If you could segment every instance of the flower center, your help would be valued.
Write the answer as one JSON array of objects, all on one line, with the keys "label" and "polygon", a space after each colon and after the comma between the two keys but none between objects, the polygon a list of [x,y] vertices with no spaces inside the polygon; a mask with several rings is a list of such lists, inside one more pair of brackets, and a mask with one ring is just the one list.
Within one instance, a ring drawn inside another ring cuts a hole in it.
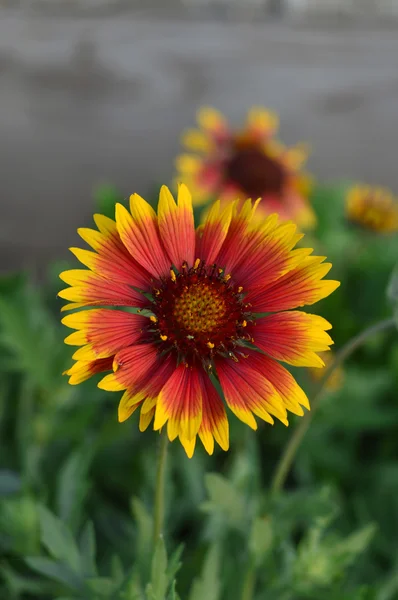
[{"label": "flower center", "polygon": [[173,314],[176,322],[180,328],[191,334],[211,334],[219,327],[223,325],[227,308],[225,300],[214,282],[209,282],[199,281],[184,288],[179,298],[176,296]]},{"label": "flower center", "polygon": [[228,179],[241,188],[248,197],[256,198],[265,196],[271,194],[281,194],[285,183],[285,173],[283,167],[276,161],[265,154],[262,149],[255,146],[242,146],[237,144],[234,152],[231,157],[227,162],[226,171]]},{"label": "flower center", "polygon": [[253,320],[248,307],[244,302],[242,288],[236,286],[229,275],[225,275],[222,269],[218,269],[216,265],[208,266],[198,259],[190,269],[186,263],[178,274],[171,270],[170,278],[163,280],[161,287],[153,290],[154,301],[151,310],[155,316],[151,318],[151,335],[162,344],[162,350],[176,352],[181,360],[189,364],[198,359],[210,369],[213,356],[217,353],[235,358],[240,349],[249,339],[245,329],[249,320]]}]

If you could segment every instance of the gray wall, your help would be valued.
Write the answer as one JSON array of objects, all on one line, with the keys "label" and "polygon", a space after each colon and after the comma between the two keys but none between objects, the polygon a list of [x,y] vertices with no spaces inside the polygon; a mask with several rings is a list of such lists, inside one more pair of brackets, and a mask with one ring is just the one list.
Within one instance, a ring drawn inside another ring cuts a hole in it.
[{"label": "gray wall", "polygon": [[207,102],[220,108],[238,123],[248,106],[255,103],[271,106],[281,113],[281,137],[288,143],[309,139],[314,147],[309,167],[321,178],[352,177],[391,186],[398,192],[398,36],[394,29],[304,26],[287,21],[241,22],[188,18],[168,10],[166,15],[121,11],[98,13],[57,12],[53,5],[50,10],[0,8],[0,159],[1,179],[0,266],[3,270],[23,265],[40,270],[49,258],[66,256],[66,247],[77,242],[75,227],[88,222],[92,211],[91,196],[93,186],[103,181],[114,182],[126,195],[133,191],[145,193],[154,182],[167,182],[172,174],[173,158],[178,150],[179,131],[192,123],[196,107]]}]

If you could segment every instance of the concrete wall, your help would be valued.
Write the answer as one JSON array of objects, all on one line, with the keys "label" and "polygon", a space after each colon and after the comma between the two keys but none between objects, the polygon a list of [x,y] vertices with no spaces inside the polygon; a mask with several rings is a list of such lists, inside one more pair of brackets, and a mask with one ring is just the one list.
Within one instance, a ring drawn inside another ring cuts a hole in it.
[{"label": "concrete wall", "polygon": [[137,16],[131,13],[78,17],[2,9],[0,16],[0,168],[1,172],[0,269],[24,265],[39,270],[48,259],[66,255],[66,247],[77,242],[75,227],[89,222],[92,211],[91,196],[93,186],[104,180],[117,184],[125,195],[133,191],[146,192],[154,183],[167,182],[172,175],[173,159],[179,148],[178,135],[182,128],[192,124],[196,107],[207,103],[220,107],[237,124],[250,104],[265,104],[280,112],[282,123],[281,136],[287,143],[308,139],[314,147],[310,167],[320,178],[351,177],[391,186],[398,192],[397,150],[398,146],[398,40],[395,30],[325,30],[292,26],[288,23],[232,23]]},{"label": "concrete wall", "polygon": [[41,14],[95,15],[137,11],[165,16],[175,13],[181,16],[192,18],[203,17],[211,19],[216,18],[224,20],[233,19],[250,20],[253,16],[257,18],[271,15],[290,16],[307,19],[313,17],[327,17],[340,16],[355,20],[372,19],[376,21],[381,17],[398,17],[398,0],[0,0],[0,6]]}]

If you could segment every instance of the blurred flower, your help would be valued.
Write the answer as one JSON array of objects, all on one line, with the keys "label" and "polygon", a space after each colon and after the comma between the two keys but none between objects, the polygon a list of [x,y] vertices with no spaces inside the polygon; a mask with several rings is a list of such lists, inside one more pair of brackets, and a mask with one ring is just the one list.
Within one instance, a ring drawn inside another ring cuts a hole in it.
[{"label": "blurred flower", "polygon": [[[324,368],[310,368],[309,372],[311,376],[314,381],[320,381],[324,377],[326,370],[330,367],[334,360],[335,356],[332,351],[328,351],[319,353],[320,358],[324,361]],[[330,391],[336,391],[341,388],[343,382],[344,376],[344,372],[342,367],[337,367],[332,374],[328,380],[326,385],[326,389]]]},{"label": "blurred flower", "polygon": [[[77,361],[67,372],[71,384],[78,384],[96,373],[114,370],[100,381],[99,388],[111,391],[125,390],[119,405],[119,421],[124,421],[140,406],[140,429],[145,430],[154,418],[154,429],[158,430],[167,424],[169,440],[179,437],[189,457],[193,454],[197,434],[208,452],[213,453],[214,439],[225,450],[229,447],[227,414],[217,389],[221,386],[226,403],[235,415],[253,429],[257,428],[255,415],[272,424],[274,416],[287,425],[287,410],[299,415],[309,406],[307,398],[292,376],[277,360],[296,366],[323,366],[317,352],[326,350],[332,342],[326,331],[332,326],[320,316],[287,310],[317,302],[335,290],[340,283],[323,279],[332,265],[323,263],[324,257],[311,256],[310,249],[292,249],[301,238],[293,223],[279,224],[275,214],[261,222],[252,220],[256,207],[248,199],[240,210],[234,202],[221,209],[219,201],[213,205],[204,224],[195,230],[190,192],[180,184],[177,204],[167,187],[161,188],[157,215],[146,201],[136,194],[130,197],[130,212],[120,204],[116,204],[116,222],[99,214],[94,217],[98,230],[80,229],[79,234],[95,251],[72,248],[72,252],[87,268],[64,271],[60,278],[71,286],[60,292],[60,296],[72,302],[65,309],[95,306],[101,307],[74,313],[65,317],[62,322],[76,331],[66,338],[66,344],[81,346],[72,357]],[[273,313],[261,318],[258,313]]]},{"label": "blurred flower", "polygon": [[371,230],[382,233],[389,233],[398,231],[398,199],[387,189],[379,187],[372,187],[358,184],[350,188],[347,194],[346,201],[346,210],[347,218],[354,223]]},{"label": "blurred flower", "polygon": [[308,151],[302,144],[288,149],[273,137],[278,128],[278,116],[266,109],[253,107],[248,113],[246,123],[243,129],[239,131],[232,130],[223,116],[213,108],[203,108],[198,111],[197,118],[199,129],[186,130],[182,137],[182,143],[192,153],[180,155],[176,161],[178,180],[187,183],[194,193],[196,204],[205,204],[214,199],[220,198],[223,206],[225,201],[238,198],[243,201],[247,198],[261,199],[257,214],[261,216],[278,213],[282,220],[291,219],[304,228],[312,228],[316,222],[315,215],[307,200],[311,184],[309,176],[300,171],[307,158]]}]

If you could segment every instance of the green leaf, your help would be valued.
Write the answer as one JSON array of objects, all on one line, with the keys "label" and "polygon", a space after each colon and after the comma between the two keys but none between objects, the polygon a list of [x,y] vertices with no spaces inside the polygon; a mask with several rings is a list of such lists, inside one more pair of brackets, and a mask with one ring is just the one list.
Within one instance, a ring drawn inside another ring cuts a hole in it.
[{"label": "green leaf", "polygon": [[383,582],[380,588],[378,593],[377,600],[395,600],[398,596],[398,569],[396,569],[388,579]]},{"label": "green leaf", "polygon": [[167,574],[170,581],[174,579],[181,566],[181,558],[184,546],[182,544],[177,547],[168,561]]},{"label": "green leaf", "polygon": [[63,369],[66,350],[63,345],[59,343],[59,335],[57,323],[47,309],[38,289],[26,284],[22,289],[18,289],[13,293],[9,291],[0,292],[0,344],[2,348],[1,353],[8,353],[13,361],[8,368],[25,373],[42,391],[49,393],[53,390],[57,390],[60,384],[59,373]]},{"label": "green leaf", "polygon": [[69,566],[75,573],[81,572],[81,559],[76,545],[70,531],[61,520],[56,517],[44,506],[39,506],[39,515],[41,531],[41,536],[42,542],[52,556]]},{"label": "green leaf", "polygon": [[4,544],[6,548],[18,554],[29,555],[39,553],[40,549],[40,539],[39,522],[37,504],[34,498],[27,494],[23,495],[19,494],[1,498],[0,507],[0,541]]},{"label": "green leaf", "polygon": [[373,524],[368,525],[343,540],[338,539],[333,531],[325,532],[330,526],[330,519],[317,519],[316,523],[311,527],[299,545],[295,561],[293,565],[294,578],[293,582],[295,591],[301,594],[306,594],[317,588],[329,587],[341,580],[348,568],[367,547],[375,532],[375,528]]},{"label": "green leaf", "polygon": [[89,487],[87,479],[87,475],[92,457],[92,449],[85,447],[70,454],[60,470],[57,491],[57,510],[62,520],[72,527],[76,527],[79,521],[81,508],[83,504]]},{"label": "green leaf", "polygon": [[37,578],[36,574],[32,577],[28,577],[25,575],[21,575],[4,562],[0,566],[0,579],[5,582],[7,590],[9,594],[8,596],[1,595],[1,587],[0,590],[0,597],[10,599],[18,598],[22,597],[25,593],[32,598],[41,598],[50,596],[52,597],[54,593],[54,585],[58,587],[58,583],[54,584],[55,582]]},{"label": "green leaf", "polygon": [[148,600],[165,600],[168,587],[167,562],[167,554],[163,538],[161,536],[157,542],[152,564],[151,582],[147,587],[146,593]]},{"label": "green leaf", "polygon": [[220,549],[218,545],[213,545],[208,551],[204,562],[201,577],[194,581],[191,590],[189,597],[189,600],[218,600],[221,596],[221,582],[219,573],[220,571]]},{"label": "green leaf", "polygon": [[149,559],[152,547],[153,519],[144,504],[137,498],[132,498],[132,511],[137,523],[138,533],[136,543],[136,554],[142,564],[146,565],[151,561]]},{"label": "green leaf", "polygon": [[0,496],[4,496],[14,494],[20,491],[21,487],[21,481],[18,475],[11,471],[3,468],[0,472]]},{"label": "green leaf", "polygon": [[173,581],[168,598],[168,600],[180,600],[180,598],[176,590],[176,581]]},{"label": "green leaf", "polygon": [[111,572],[112,578],[115,582],[117,585],[121,585],[123,581],[125,576],[124,573],[123,565],[121,559],[116,555],[114,555],[111,560]]},{"label": "green leaf", "polygon": [[95,593],[95,597],[100,596],[100,597],[104,596],[109,598],[114,591],[116,586],[115,587],[115,583],[112,579],[105,577],[97,577],[93,578],[86,579],[86,585],[91,591]]},{"label": "green leaf", "polygon": [[245,512],[245,507],[243,497],[233,486],[228,480],[220,475],[213,473],[205,475],[205,484],[210,497],[209,501],[202,504],[202,511],[221,513],[229,522],[233,526],[237,528],[241,528],[244,522]]},{"label": "green leaf", "polygon": [[257,564],[260,564],[271,549],[274,541],[274,533],[271,518],[259,517],[254,519],[249,539],[249,549]]},{"label": "green leaf", "polygon": [[119,590],[119,594],[118,598],[122,600],[144,600],[145,597],[143,591],[139,574],[135,568],[134,568],[128,577],[124,582],[123,587]]},{"label": "green leaf", "polygon": [[71,590],[80,592],[84,591],[84,581],[72,570],[67,565],[42,557],[26,557],[25,560],[29,567],[41,574],[51,579],[62,583]]},{"label": "green leaf", "polygon": [[369,524],[346,538],[336,545],[335,552],[344,562],[344,564],[348,564],[361,553],[366,550],[370,543],[376,532],[376,526],[373,524]]},{"label": "green leaf", "polygon": [[97,576],[96,557],[96,544],[94,527],[91,521],[86,524],[80,537],[80,549],[82,573],[86,576]]}]

